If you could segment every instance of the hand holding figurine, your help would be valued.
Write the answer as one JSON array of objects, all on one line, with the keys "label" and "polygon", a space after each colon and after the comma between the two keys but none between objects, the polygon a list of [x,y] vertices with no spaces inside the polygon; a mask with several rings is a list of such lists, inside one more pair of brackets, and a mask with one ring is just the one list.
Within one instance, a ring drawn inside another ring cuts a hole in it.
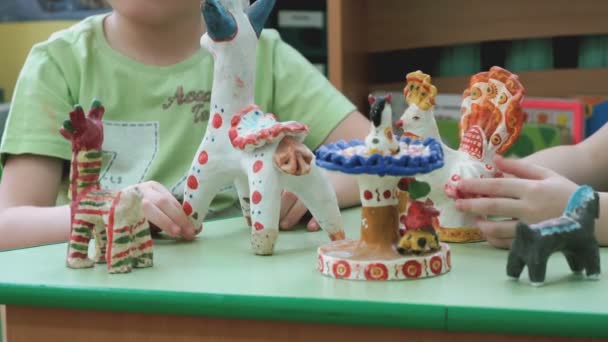
[{"label": "hand holding figurine", "polygon": [[515,177],[485,179],[487,178],[461,180],[457,189],[464,193],[482,196],[473,198],[460,199],[456,201],[456,208],[461,211],[468,212],[482,216],[497,216],[511,218],[511,220],[497,221],[481,218],[477,223],[488,242],[499,248],[510,248],[515,232],[516,219],[532,223],[560,216],[571,194],[577,189],[577,185],[573,182],[548,169],[532,164],[517,160],[507,159],[497,156],[495,160],[496,165],[502,172],[510,174]]}]

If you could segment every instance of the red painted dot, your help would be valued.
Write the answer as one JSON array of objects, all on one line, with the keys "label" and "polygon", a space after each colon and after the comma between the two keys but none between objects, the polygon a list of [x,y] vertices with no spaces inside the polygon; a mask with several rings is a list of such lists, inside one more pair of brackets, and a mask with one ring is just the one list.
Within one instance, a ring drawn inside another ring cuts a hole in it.
[{"label": "red painted dot", "polygon": [[384,191],[383,195],[385,199],[387,199],[391,197],[391,191],[389,190],[385,190],[387,191]]},{"label": "red painted dot", "polygon": [[183,204],[183,210],[186,215],[190,215],[192,212],[192,207],[189,202],[185,201]]},{"label": "red painted dot", "polygon": [[188,177],[187,184],[189,188],[194,190],[198,188],[198,181],[194,175],[191,175]]},{"label": "red painted dot", "polygon": [[493,169],[492,165],[488,164],[485,165],[485,166],[487,170],[492,170]]},{"label": "red painted dot", "polygon": [[231,141],[234,141],[238,135],[238,131],[237,133],[236,129],[232,128],[229,131],[229,137]]},{"label": "red painted dot", "polygon": [[208,161],[208,153],[205,151],[203,151],[199,154],[198,159],[199,163],[202,165],[206,164]]},{"label": "red painted dot", "polygon": [[371,200],[373,197],[373,195],[371,191],[367,190],[365,190],[364,194],[364,198],[367,200]]},{"label": "red painted dot", "polygon": [[217,129],[220,128],[223,122],[222,118],[219,113],[216,113],[213,118],[212,121],[212,126]]},{"label": "red painted dot", "polygon": [[262,198],[261,192],[255,191],[252,195],[251,199],[253,204],[257,204],[261,202]]},{"label": "red painted dot", "polygon": [[459,175],[455,174],[453,176],[452,174],[451,180],[454,181],[458,181],[462,178]]},{"label": "red painted dot", "polygon": [[253,168],[254,173],[255,173],[259,172],[262,168],[263,166],[263,162],[260,160],[258,160],[254,163]]},{"label": "red painted dot", "polygon": [[257,231],[262,230],[264,229],[264,225],[263,224],[259,222],[255,222],[254,227]]}]

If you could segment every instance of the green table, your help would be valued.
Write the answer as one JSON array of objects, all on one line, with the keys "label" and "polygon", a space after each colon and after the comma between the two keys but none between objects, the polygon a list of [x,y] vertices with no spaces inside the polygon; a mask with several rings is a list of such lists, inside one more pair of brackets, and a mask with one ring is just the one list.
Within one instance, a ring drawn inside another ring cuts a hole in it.
[{"label": "green table", "polygon": [[[241,217],[208,223],[197,241],[190,243],[157,240],[155,247],[155,267],[123,275],[108,275],[104,267],[84,270],[71,270],[64,266],[65,243],[0,253],[0,303],[7,304],[8,341],[32,340],[38,338],[53,340],[69,336],[85,338],[87,342],[115,340],[142,341],[158,341],[168,338],[173,341],[198,341],[222,336],[221,341],[262,340],[324,340],[318,337],[338,336],[359,340],[367,336],[376,340],[398,340],[400,336],[424,338],[457,337],[464,340],[533,339],[532,335],[587,337],[608,337],[608,284],[606,280],[592,281],[572,279],[563,256],[555,255],[550,259],[545,287],[535,288],[528,285],[526,275],[518,282],[509,281],[505,274],[507,251],[494,249],[485,243],[452,245],[453,270],[441,277],[415,281],[385,282],[360,282],[329,279],[317,273],[316,247],[328,241],[325,233],[309,233],[302,230],[281,233],[274,257],[252,256],[249,246],[249,234]],[[359,208],[343,211],[348,233],[352,238],[359,235]],[[604,248],[601,255],[603,264],[608,265],[608,251]],[[72,327],[71,335],[64,335]]]}]

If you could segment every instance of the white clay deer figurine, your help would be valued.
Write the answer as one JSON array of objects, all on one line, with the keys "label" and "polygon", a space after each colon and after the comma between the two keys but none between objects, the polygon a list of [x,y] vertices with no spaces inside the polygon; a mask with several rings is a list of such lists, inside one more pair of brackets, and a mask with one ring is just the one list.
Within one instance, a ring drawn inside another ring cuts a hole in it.
[{"label": "white clay deer figurine", "polygon": [[272,255],[279,230],[280,201],[282,190],[294,192],[311,212],[323,229],[327,231],[332,240],[345,239],[335,192],[325,174],[315,164],[313,154],[302,142],[308,131],[307,126],[297,122],[279,122],[274,115],[266,113],[254,103],[254,88],[256,76],[256,52],[258,39],[264,24],[274,5],[274,0],[259,0],[249,7],[240,0],[205,0],[202,10],[208,28],[201,40],[201,45],[214,56],[214,75],[210,105],[211,118],[204,137],[193,160],[184,194],[183,208],[199,232],[212,200],[221,188],[232,184],[236,187],[245,218],[251,227],[251,245],[256,255]]}]

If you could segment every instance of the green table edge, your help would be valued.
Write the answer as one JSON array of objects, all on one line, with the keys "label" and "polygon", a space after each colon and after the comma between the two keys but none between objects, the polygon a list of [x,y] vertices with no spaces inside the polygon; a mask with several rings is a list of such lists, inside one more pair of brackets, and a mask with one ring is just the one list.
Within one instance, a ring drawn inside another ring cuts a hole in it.
[{"label": "green table edge", "polygon": [[347,300],[258,296],[232,295],[201,293],[117,289],[111,288],[92,288],[84,289],[65,287],[35,286],[26,286],[14,284],[1,284],[0,289],[0,302],[9,305],[121,312],[198,316],[224,318],[291,321],[296,322],[393,327],[439,330],[445,330],[445,310],[444,306]]},{"label": "green table edge", "polygon": [[10,305],[137,313],[198,316],[222,318],[289,321],[295,322],[367,326],[462,332],[520,334],[525,335],[604,338],[608,337],[608,312],[595,314],[570,312],[537,311],[494,308],[426,305],[420,304],[377,302],[361,300],[349,300],[231,295],[200,293],[98,288],[83,289],[66,287],[26,286],[15,284],[2,284],[0,288],[0,302]]},{"label": "green table edge", "polygon": [[457,332],[499,333],[523,335],[572,337],[587,338],[608,338],[608,312],[595,314],[576,312],[540,311],[471,307],[462,307],[455,306],[447,308],[447,330]]}]

